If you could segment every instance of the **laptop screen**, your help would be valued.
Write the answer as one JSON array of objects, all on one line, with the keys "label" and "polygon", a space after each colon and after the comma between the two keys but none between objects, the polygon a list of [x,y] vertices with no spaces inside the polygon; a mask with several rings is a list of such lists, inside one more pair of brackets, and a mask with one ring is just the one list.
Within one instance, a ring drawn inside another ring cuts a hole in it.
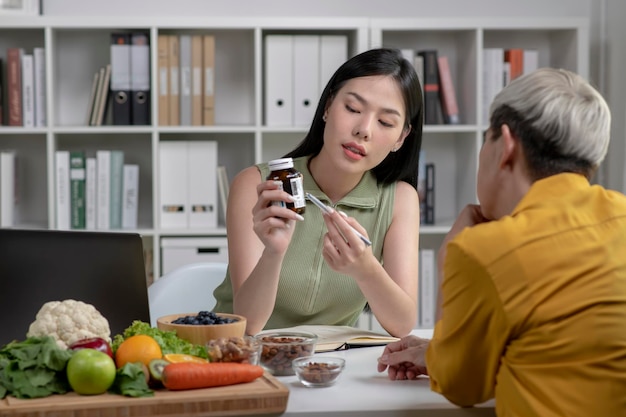
[{"label": "laptop screen", "polygon": [[30,325],[45,302],[73,299],[93,305],[109,322],[112,336],[121,332],[135,320],[150,322],[148,299],[141,235],[129,233],[41,230],[0,229],[0,346],[14,340],[24,340]]}]

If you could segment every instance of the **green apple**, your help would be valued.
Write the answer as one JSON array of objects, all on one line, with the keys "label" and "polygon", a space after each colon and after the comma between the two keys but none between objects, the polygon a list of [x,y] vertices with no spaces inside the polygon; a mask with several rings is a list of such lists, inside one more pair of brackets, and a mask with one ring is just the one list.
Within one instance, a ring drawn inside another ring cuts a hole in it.
[{"label": "green apple", "polygon": [[66,371],[69,384],[73,390],[79,394],[86,395],[102,394],[107,391],[114,381],[116,376],[116,367],[112,358],[105,353],[91,348],[76,350],[68,362]]}]

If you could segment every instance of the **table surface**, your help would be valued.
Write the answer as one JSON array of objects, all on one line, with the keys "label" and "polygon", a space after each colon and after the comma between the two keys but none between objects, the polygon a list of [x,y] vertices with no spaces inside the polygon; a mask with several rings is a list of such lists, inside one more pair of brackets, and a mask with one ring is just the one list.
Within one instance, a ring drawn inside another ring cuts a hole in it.
[{"label": "table surface", "polygon": [[[495,416],[493,400],[472,408],[460,408],[452,404],[439,394],[431,391],[428,377],[407,381],[395,381],[389,380],[386,372],[380,374],[377,370],[377,359],[382,353],[384,347],[367,347],[334,352],[316,354],[327,356],[338,356],[346,359],[346,368],[334,386],[322,388],[308,388],[302,385],[295,376],[277,377],[290,391],[287,408],[283,416],[309,417],[326,416],[403,416],[416,415],[416,411],[421,410],[420,415],[449,417],[456,416]],[[411,332],[420,337],[431,338],[433,329],[419,329]]]}]

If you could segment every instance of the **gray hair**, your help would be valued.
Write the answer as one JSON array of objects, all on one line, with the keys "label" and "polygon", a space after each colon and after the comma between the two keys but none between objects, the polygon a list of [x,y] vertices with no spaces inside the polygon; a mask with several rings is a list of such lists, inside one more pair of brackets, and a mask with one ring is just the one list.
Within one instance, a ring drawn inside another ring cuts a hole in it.
[{"label": "gray hair", "polygon": [[545,139],[550,142],[549,147],[562,156],[568,156],[588,162],[595,169],[600,165],[606,155],[610,138],[610,130],[611,116],[609,107],[601,94],[579,75],[563,69],[541,68],[514,80],[496,96],[490,107],[492,127],[498,128],[501,126],[494,126],[494,111],[508,107],[518,114],[533,131],[542,132]]}]

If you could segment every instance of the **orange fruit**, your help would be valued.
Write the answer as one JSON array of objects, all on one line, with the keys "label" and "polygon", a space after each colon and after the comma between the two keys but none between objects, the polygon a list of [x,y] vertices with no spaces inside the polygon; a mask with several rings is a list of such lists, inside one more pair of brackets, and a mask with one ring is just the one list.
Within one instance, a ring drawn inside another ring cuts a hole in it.
[{"label": "orange fruit", "polygon": [[196,363],[205,363],[209,362],[205,359],[194,355],[184,354],[171,353],[169,354],[165,354],[163,357],[165,360],[171,363],[191,362]]},{"label": "orange fruit", "polygon": [[154,359],[158,359],[162,358],[162,351],[155,339],[147,335],[136,335],[128,338],[120,344],[115,354],[115,362],[118,369],[122,367],[127,363],[131,362],[140,362],[149,367],[150,360]]}]

